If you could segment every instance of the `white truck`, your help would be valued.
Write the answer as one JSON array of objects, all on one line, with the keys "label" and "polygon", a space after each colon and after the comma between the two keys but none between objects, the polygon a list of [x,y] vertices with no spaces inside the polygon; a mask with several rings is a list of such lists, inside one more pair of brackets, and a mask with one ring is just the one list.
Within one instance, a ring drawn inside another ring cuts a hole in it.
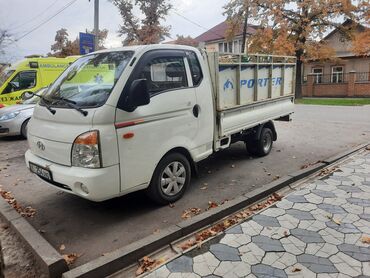
[{"label": "white truck", "polygon": [[[273,120],[289,120],[294,108],[295,58],[286,56],[225,54],[204,52],[192,47],[169,45],[147,45],[105,50],[83,56],[67,68],[65,72],[53,83],[35,108],[28,129],[29,150],[25,153],[26,163],[31,171],[50,184],[62,190],[93,201],[101,201],[139,190],[146,190],[148,196],[158,203],[167,204],[181,198],[189,184],[198,162],[238,141],[244,141],[250,153],[260,156],[267,155],[277,137]],[[24,98],[32,97],[33,93],[25,93]]]}]

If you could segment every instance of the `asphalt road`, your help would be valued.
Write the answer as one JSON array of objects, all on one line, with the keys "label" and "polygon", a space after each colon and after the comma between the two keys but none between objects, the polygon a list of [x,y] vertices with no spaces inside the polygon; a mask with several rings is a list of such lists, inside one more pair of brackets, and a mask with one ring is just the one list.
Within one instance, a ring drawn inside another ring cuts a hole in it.
[{"label": "asphalt road", "polygon": [[206,209],[210,200],[219,203],[225,200],[230,200],[263,184],[270,182],[277,176],[283,176],[298,170],[304,165],[326,158],[359,144],[370,141],[370,106],[356,107],[313,106],[297,105],[292,123],[276,122],[278,138],[270,155],[263,158],[251,158],[241,143],[235,144],[230,148],[214,155],[200,164],[200,175],[192,181],[190,188],[183,198],[172,207],[159,207],[151,203],[143,193],[139,192],[101,203],[94,203],[54,189],[28,172],[24,162],[23,154],[27,148],[27,142],[18,138],[0,139],[0,183],[4,189],[11,191],[22,206],[31,206],[37,210],[36,216],[27,220],[54,246],[58,249],[63,243],[66,249],[60,253],[66,254],[74,252],[83,255],[75,262],[76,266],[158,231],[170,225],[182,221],[181,215],[185,209],[196,207]]}]

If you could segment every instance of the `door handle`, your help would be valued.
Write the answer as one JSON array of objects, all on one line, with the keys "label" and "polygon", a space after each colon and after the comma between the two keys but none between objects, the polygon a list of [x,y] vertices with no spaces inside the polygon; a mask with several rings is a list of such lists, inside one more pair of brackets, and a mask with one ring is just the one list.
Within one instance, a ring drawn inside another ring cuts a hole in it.
[{"label": "door handle", "polygon": [[200,108],[200,107],[197,103],[196,105],[194,105],[193,110],[193,114],[196,118],[199,116]]}]

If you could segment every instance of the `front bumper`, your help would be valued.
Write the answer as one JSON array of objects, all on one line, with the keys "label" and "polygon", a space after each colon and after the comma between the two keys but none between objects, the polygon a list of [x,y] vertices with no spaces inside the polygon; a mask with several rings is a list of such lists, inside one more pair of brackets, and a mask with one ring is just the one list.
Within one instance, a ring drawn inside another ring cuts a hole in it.
[{"label": "front bumper", "polygon": [[[25,154],[25,158],[28,169],[29,167],[29,161],[50,170],[54,181],[47,181],[47,182],[63,191],[74,194],[89,200],[99,202],[119,196],[120,192],[119,164],[104,168],[92,169],[66,166],[54,163],[34,155],[29,149]],[[88,193],[84,192],[81,187],[82,183],[88,190]]]},{"label": "front bumper", "polygon": [[23,122],[13,119],[5,121],[0,121],[0,137],[10,136],[14,136],[22,134],[21,133],[21,127]]}]

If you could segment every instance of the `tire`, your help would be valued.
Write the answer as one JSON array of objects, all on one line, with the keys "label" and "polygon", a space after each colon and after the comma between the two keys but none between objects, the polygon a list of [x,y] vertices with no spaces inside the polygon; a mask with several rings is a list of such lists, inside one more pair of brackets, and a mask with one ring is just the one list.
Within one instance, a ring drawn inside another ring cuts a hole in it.
[{"label": "tire", "polygon": [[273,134],[271,129],[269,128],[263,128],[261,132],[259,140],[250,140],[246,142],[247,149],[250,154],[255,155],[261,157],[265,156],[269,154],[272,148],[273,142]]},{"label": "tire", "polygon": [[27,139],[27,128],[29,120],[30,119],[28,119],[24,121],[21,127],[21,128],[20,132],[22,137],[26,139]]},{"label": "tire", "polygon": [[[190,183],[191,177],[191,169],[190,164],[187,158],[183,155],[179,153],[171,153],[162,158],[155,170],[151,181],[146,193],[148,197],[158,204],[162,205],[166,205],[174,202],[180,199],[184,194],[187,188]],[[174,172],[179,173],[181,170],[181,173],[177,175],[176,173],[174,176]]]}]

